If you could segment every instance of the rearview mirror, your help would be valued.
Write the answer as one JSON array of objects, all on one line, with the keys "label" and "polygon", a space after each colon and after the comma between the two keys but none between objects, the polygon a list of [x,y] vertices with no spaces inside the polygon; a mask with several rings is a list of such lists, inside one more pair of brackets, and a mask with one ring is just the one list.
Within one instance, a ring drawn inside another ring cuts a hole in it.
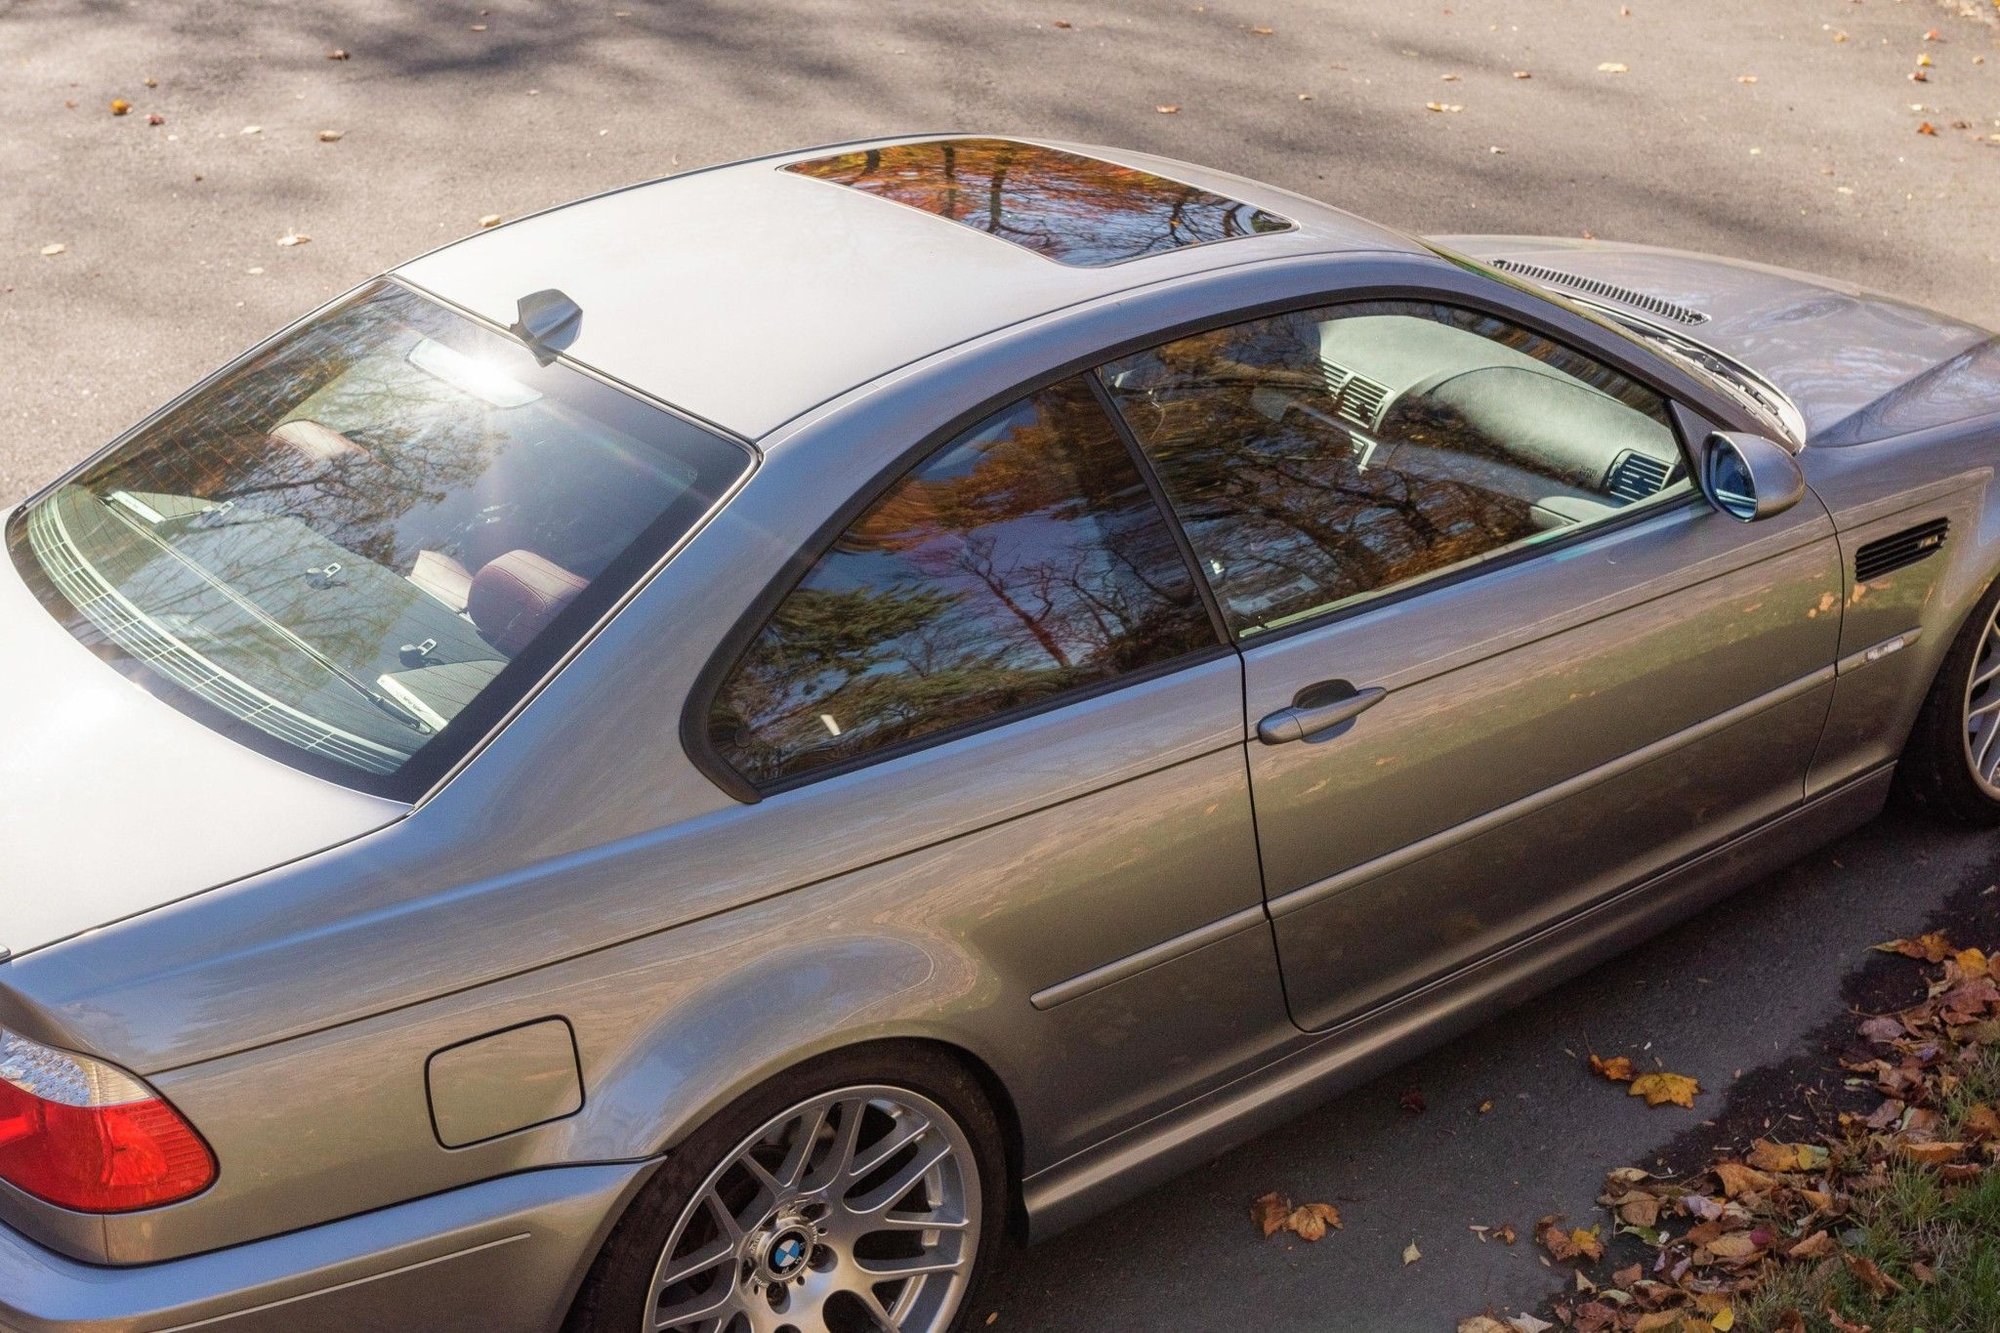
[{"label": "rearview mirror", "polygon": [[1716,432],[1710,435],[1703,447],[1699,473],[1702,492],[1716,509],[1743,522],[1753,521],[1779,514],[1795,505],[1805,495],[1806,483],[1796,458],[1781,445],[1761,436],[1740,432]]}]

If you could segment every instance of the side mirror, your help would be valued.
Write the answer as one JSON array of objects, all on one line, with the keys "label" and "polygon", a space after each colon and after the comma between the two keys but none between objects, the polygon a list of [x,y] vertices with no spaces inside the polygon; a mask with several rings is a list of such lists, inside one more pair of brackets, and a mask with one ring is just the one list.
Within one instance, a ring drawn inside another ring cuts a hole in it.
[{"label": "side mirror", "polygon": [[1709,502],[1720,512],[1746,522],[1772,517],[1791,508],[1805,495],[1806,483],[1796,458],[1782,446],[1762,436],[1739,432],[1714,432],[1702,447],[1699,471],[1700,487]]}]

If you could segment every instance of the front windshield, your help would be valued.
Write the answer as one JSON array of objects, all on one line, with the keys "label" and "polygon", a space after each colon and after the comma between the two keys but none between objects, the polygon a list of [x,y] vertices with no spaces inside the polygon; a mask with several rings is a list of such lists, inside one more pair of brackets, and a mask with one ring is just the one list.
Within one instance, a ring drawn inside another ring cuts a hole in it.
[{"label": "front windshield", "polygon": [[561,364],[541,365],[518,343],[400,286],[374,285],[245,358],[16,516],[7,535],[16,563],[48,607],[105,660],[176,706],[262,750],[351,785],[408,799],[436,780],[649,567],[702,517],[749,466],[747,449]]},{"label": "front windshield", "polygon": [[1640,343],[1669,357],[1676,365],[1748,411],[1769,433],[1798,445],[1806,439],[1804,421],[1798,410],[1778,389],[1747,368],[1706,345],[1663,328],[1631,312],[1535,285],[1480,260],[1431,244],[1432,251],[1453,264],[1575,313],[1626,339]]}]

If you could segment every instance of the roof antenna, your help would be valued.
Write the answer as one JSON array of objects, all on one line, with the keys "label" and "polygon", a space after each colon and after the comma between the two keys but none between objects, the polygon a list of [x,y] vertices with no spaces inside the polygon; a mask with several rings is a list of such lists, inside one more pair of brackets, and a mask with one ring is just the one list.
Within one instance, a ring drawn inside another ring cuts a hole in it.
[{"label": "roof antenna", "polygon": [[573,299],[558,289],[546,289],[519,298],[517,322],[508,329],[533,351],[539,364],[546,366],[574,341],[579,331],[583,312]]}]

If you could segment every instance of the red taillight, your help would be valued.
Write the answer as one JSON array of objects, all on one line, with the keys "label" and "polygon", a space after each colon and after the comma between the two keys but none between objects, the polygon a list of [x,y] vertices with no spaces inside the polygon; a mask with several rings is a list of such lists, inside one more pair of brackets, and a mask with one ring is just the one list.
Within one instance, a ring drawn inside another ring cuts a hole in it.
[{"label": "red taillight", "polygon": [[139,1080],[102,1062],[35,1043],[0,1029],[0,1180],[59,1207],[91,1213],[123,1212],[171,1203],[204,1190],[215,1180],[215,1162],[206,1145],[178,1112]]}]

